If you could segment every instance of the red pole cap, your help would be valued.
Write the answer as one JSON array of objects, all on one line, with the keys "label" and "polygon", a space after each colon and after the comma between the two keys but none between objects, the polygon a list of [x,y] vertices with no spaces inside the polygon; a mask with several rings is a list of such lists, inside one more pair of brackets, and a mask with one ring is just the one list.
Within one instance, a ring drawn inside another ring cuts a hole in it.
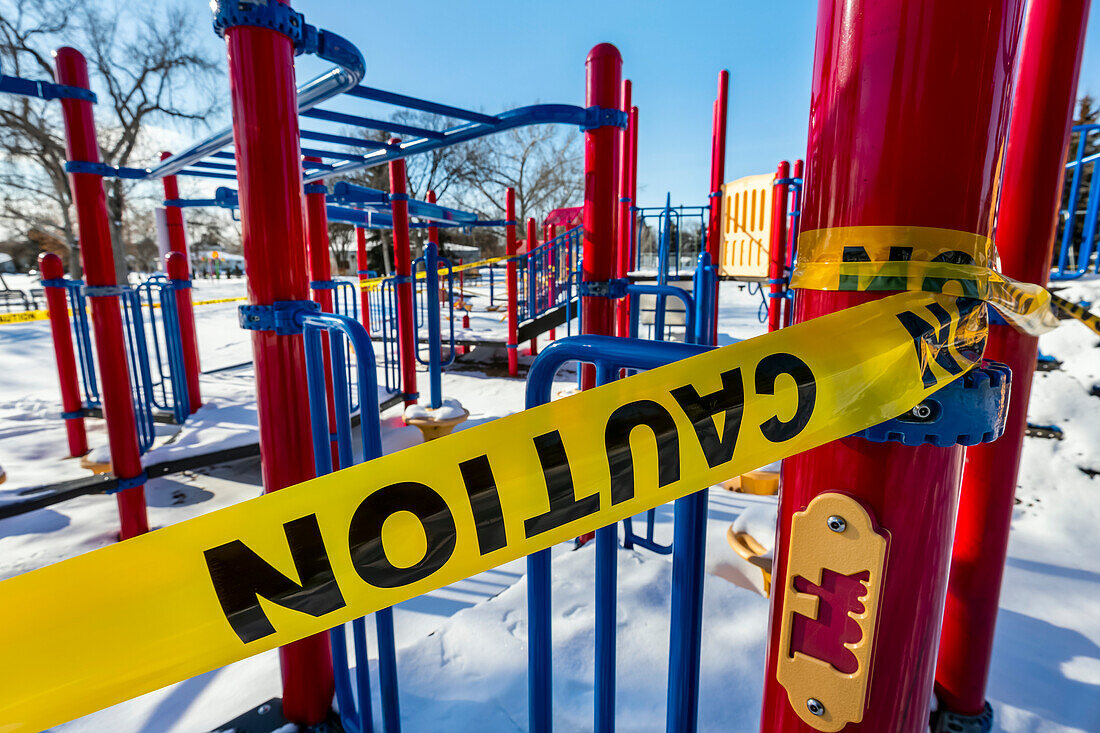
[{"label": "red pole cap", "polygon": [[186,258],[182,252],[170,252],[165,256],[166,270],[169,278],[173,280],[188,280],[188,270]]},{"label": "red pole cap", "polygon": [[58,279],[64,277],[64,268],[62,260],[57,254],[51,253],[41,253],[38,259],[39,270],[43,279]]}]

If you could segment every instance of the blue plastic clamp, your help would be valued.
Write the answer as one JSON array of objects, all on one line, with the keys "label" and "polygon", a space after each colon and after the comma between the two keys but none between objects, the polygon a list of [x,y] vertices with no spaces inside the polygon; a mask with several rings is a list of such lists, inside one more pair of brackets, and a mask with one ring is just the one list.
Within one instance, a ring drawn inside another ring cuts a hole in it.
[{"label": "blue plastic clamp", "polygon": [[975,715],[962,715],[946,710],[938,710],[935,715],[931,733],[992,733],[994,718],[992,707],[987,701],[981,714]]},{"label": "blue plastic clamp", "polygon": [[302,333],[303,328],[298,319],[298,314],[319,312],[319,304],[310,300],[296,300],[292,301],[277,301],[270,306],[258,305],[239,306],[239,321],[241,329],[259,331],[269,331],[281,335],[294,335]]},{"label": "blue plastic clamp", "polygon": [[309,183],[304,185],[304,194],[326,194],[328,193],[326,185],[321,184]]},{"label": "blue plastic clamp", "polygon": [[73,419],[82,418],[85,416],[85,412],[82,408],[74,411],[65,411],[60,414],[61,419]]},{"label": "blue plastic clamp", "polygon": [[169,286],[171,289],[178,290],[190,289],[192,286],[192,282],[190,279],[180,280],[175,280],[169,279]]},{"label": "blue plastic clamp", "polygon": [[981,366],[972,369],[935,392],[907,413],[853,434],[873,442],[897,442],[911,447],[926,444],[940,447],[959,445],[968,446],[995,441],[1003,434],[1009,406],[1010,368],[998,362],[984,360]]},{"label": "blue plastic clamp", "polygon": [[587,297],[605,297],[615,299],[621,298],[627,296],[627,288],[629,281],[624,278],[618,278],[605,281],[581,281],[579,284],[579,295]]},{"label": "blue plastic clamp", "polygon": [[317,48],[317,30],[306,23],[302,14],[295,11],[288,5],[281,3],[276,0],[216,0],[213,4],[213,27],[219,37],[223,37],[226,30],[233,27],[246,26],[266,28],[278,32],[291,38],[298,53],[308,52]]},{"label": "blue plastic clamp", "polygon": [[592,106],[585,109],[585,121],[580,127],[583,132],[607,126],[613,126],[622,129],[626,129],[628,125],[628,114],[621,110],[613,108],[604,108],[597,106]]},{"label": "blue plastic clamp", "polygon": [[142,472],[135,476],[130,478],[118,478],[116,488],[106,490],[106,494],[114,494],[132,488],[138,487],[144,485],[148,480],[147,472],[143,470]]},{"label": "blue plastic clamp", "polygon": [[392,193],[387,195],[388,201],[392,202],[397,201],[407,201],[411,199],[407,193]]},{"label": "blue plastic clamp", "polygon": [[714,198],[721,197],[722,193],[719,191],[714,191],[714,192],[709,193],[708,198]]},{"label": "blue plastic clamp", "polygon": [[411,393],[402,393],[402,399],[416,401],[420,396],[420,392],[413,392]]},{"label": "blue plastic clamp", "polygon": [[65,287],[68,281],[64,278],[50,278],[48,279],[41,279],[40,283],[42,287]]},{"label": "blue plastic clamp", "polygon": [[338,283],[331,280],[325,281],[311,281],[309,287],[314,290],[334,290],[338,287]]},{"label": "blue plastic clamp", "polygon": [[87,285],[83,287],[83,294],[88,297],[113,297],[123,295],[132,289],[127,285],[93,286]]}]

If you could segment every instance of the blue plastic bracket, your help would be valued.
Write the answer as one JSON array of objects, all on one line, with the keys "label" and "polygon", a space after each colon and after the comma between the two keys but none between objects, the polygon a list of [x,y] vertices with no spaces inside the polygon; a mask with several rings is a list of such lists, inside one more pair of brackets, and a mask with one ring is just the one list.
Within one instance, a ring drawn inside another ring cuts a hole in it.
[{"label": "blue plastic bracket", "polygon": [[322,184],[310,183],[304,185],[304,194],[327,194],[327,187]]},{"label": "blue plastic bracket", "polygon": [[309,287],[313,290],[334,290],[338,287],[338,283],[335,281],[330,280],[326,281],[311,281]]},{"label": "blue plastic bracket", "polygon": [[215,0],[213,7],[213,27],[218,36],[223,38],[226,30],[233,27],[246,26],[266,28],[278,32],[291,38],[298,53],[308,52],[310,46],[316,49],[316,29],[306,24],[303,15],[295,11],[288,5],[272,0]]},{"label": "blue plastic bracket", "polygon": [[582,131],[587,131],[607,126],[611,126],[626,130],[628,124],[628,116],[626,112],[613,108],[603,108],[595,106],[585,108],[584,122],[579,126]]},{"label": "blue plastic bracket", "polygon": [[182,280],[173,280],[169,279],[169,286],[171,289],[178,290],[190,289],[192,286],[192,282],[190,279]]},{"label": "blue plastic bracket", "polygon": [[298,319],[298,315],[319,312],[320,308],[319,304],[310,300],[297,300],[293,301],[277,301],[270,306],[258,305],[239,306],[239,321],[241,329],[257,331],[269,331],[281,335],[296,335],[302,333],[303,328]]},{"label": "blue plastic bracket", "polygon": [[85,412],[82,408],[74,411],[66,411],[61,413],[60,416],[63,419],[73,419],[82,418],[85,416]]},{"label": "blue plastic bracket", "polygon": [[579,285],[579,295],[586,297],[605,297],[615,299],[623,298],[627,295],[627,288],[629,281],[624,278],[618,278],[605,281],[582,281]]},{"label": "blue plastic bracket", "polygon": [[94,286],[87,285],[83,287],[83,294],[87,297],[116,297],[130,291],[130,287],[126,285]]},{"label": "blue plastic bracket", "polygon": [[42,279],[40,283],[42,287],[65,287],[68,282],[65,278],[51,278],[49,279]]},{"label": "blue plastic bracket", "polygon": [[118,478],[116,488],[106,490],[106,494],[115,494],[126,490],[144,485],[148,480],[147,471],[143,471],[134,477],[126,478]]}]

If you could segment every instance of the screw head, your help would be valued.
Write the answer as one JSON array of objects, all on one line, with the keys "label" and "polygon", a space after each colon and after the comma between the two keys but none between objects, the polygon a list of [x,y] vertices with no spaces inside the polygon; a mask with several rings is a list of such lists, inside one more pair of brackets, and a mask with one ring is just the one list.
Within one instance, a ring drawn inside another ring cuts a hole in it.
[{"label": "screw head", "polygon": [[932,414],[932,409],[927,403],[922,402],[911,409],[910,414],[917,419],[928,419]]},{"label": "screw head", "polygon": [[806,703],[808,711],[812,714],[819,717],[825,715],[825,707],[820,701],[814,698],[809,698]]},{"label": "screw head", "polygon": [[827,525],[829,529],[835,532],[840,533],[845,532],[847,525],[846,521],[844,518],[837,515],[832,515],[827,520]]}]

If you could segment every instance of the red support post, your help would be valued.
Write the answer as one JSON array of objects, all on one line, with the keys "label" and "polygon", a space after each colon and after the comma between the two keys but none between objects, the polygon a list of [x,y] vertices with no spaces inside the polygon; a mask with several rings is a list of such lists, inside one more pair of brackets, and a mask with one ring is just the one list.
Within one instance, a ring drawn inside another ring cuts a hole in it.
[{"label": "red support post", "polygon": [[[306,184],[304,188],[306,231],[311,297],[324,313],[334,313],[334,291],[325,287],[314,288],[312,283],[324,284],[332,281],[326,195],[327,191],[323,184]],[[326,382],[329,435],[334,436],[337,430],[333,387],[332,358],[329,346],[329,334],[325,333],[322,337],[323,370]],[[330,440],[333,465],[339,465],[339,450],[335,438]],[[306,156],[303,161],[318,163],[323,162],[319,157]]]},{"label": "red support post", "polygon": [[[788,234],[786,254],[786,265],[788,269],[793,271],[797,249],[797,244],[800,225],[800,214],[798,210],[801,206],[804,191],[804,187],[797,190],[793,202],[795,209],[788,212]],[[793,303],[785,298],[783,312],[783,326],[791,325],[793,318]],[[804,175],[804,163],[803,159],[797,159],[793,165],[792,178],[802,180]]]},{"label": "red support post", "polygon": [[[638,124],[639,110],[637,106],[632,106],[629,118],[630,146],[630,191],[629,195],[632,207],[637,206],[638,144]],[[637,232],[636,217],[632,212],[631,219],[630,232],[628,242],[628,272],[633,266]]]},{"label": "red support post", "polygon": [[194,414],[202,405],[199,384],[200,367],[197,346],[197,331],[193,307],[190,273],[185,253],[170,251],[165,258],[165,267],[168,278],[178,284],[174,293],[183,355],[185,377],[188,394],[188,405],[190,414]]},{"label": "red support post", "polygon": [[65,275],[63,263],[58,255],[44,252],[38,259],[39,269],[43,282],[58,373],[62,404],[70,454],[71,458],[82,456],[88,452],[87,436],[82,411],[83,407],[69,315],[67,290],[64,285],[47,283],[61,281]]},{"label": "red support post", "polygon": [[[102,396],[103,410],[107,425],[112,470],[119,479],[136,479],[143,475],[131,387],[128,375],[126,343],[120,297],[110,295],[90,297],[94,338]],[[117,281],[102,176],[96,173],[70,173],[69,177],[81,241],[81,256],[87,287],[117,287]],[[91,102],[73,98],[61,99],[68,159],[72,161],[99,163],[100,157]],[[149,531],[143,483],[116,494],[120,518],[120,539],[124,540]],[[64,46],[55,52],[56,77],[59,84],[88,89],[89,81],[86,60],[80,52]]]},{"label": "red support post", "polygon": [[[306,301],[310,295],[303,209],[302,169],[299,142],[293,44],[289,37],[272,29],[242,25],[225,30],[230,82],[233,127],[239,186],[242,238],[251,304],[268,307],[278,301]],[[252,331],[263,485],[267,493],[314,478],[315,474],[305,382],[304,345],[302,335],[281,335],[271,331]],[[300,725],[318,725],[329,716],[334,688],[328,633],[321,633],[280,648],[283,688],[282,707],[287,720]]]},{"label": "red support post", "polygon": [[[180,325],[185,378],[188,392],[188,404],[191,415],[202,406],[199,378],[201,370],[191,294],[189,288],[185,293],[178,290],[176,296]],[[191,281],[191,269],[182,209],[177,206],[165,206],[165,215],[170,253],[179,253],[182,258],[182,265],[171,265],[171,260],[166,257],[166,268],[170,279]],[[171,174],[162,179],[165,201],[180,199],[177,177]],[[165,151],[160,154],[161,161],[171,157],[171,153]],[[175,267],[176,277],[170,271]]]},{"label": "red support post", "polygon": [[[404,403],[406,407],[417,403],[416,359],[416,334],[414,316],[414,284],[411,279],[411,250],[409,231],[406,165],[402,158],[389,162],[389,174],[391,187],[394,253],[394,264],[396,280],[398,317],[398,339]],[[397,138],[391,138],[391,145],[401,141]]]},{"label": "red support post", "polygon": [[[967,448],[952,557],[951,572],[936,673],[936,691],[942,707],[962,715],[977,715],[983,711],[1002,576],[1005,560],[1032,379],[1039,341],[1006,325],[991,324],[985,355],[1012,368],[1010,408],[1005,433],[997,442]],[[1002,273],[1018,281],[1047,285],[1064,172],[1064,152],[1068,140],[1089,10],[1088,0],[1033,0],[1028,4],[1011,112],[1010,135],[1004,158],[997,230]]]},{"label": "red support post", "polygon": [[[812,231],[839,227],[899,225],[947,229],[989,237],[997,172],[1008,121],[1009,91],[1022,4],[1019,0],[974,0],[964,3],[911,3],[900,0],[821,0],[819,11],[808,148],[808,180],[803,212],[803,239]],[[869,682],[858,709],[863,719],[843,726],[845,733],[915,733],[927,731],[937,645],[947,585],[953,527],[964,454],[963,448],[912,447],[847,437],[784,460],[761,731],[766,733],[839,729],[812,727],[799,716],[815,710],[814,700],[791,699],[777,678],[777,669],[792,658],[794,644],[780,635],[785,617],[796,610],[784,607],[785,590],[793,584],[787,569],[793,516],[825,491],[843,494],[858,502],[890,539],[878,585],[877,627],[866,667],[853,670]],[[886,296],[885,292],[799,291],[794,322],[798,323]],[[845,633],[835,627],[818,641],[841,644]],[[812,658],[813,640],[806,636],[796,651]],[[823,670],[850,679],[823,660]],[[966,101],[966,115],[955,114],[961,99]]]},{"label": "red support post", "polygon": [[509,187],[506,191],[506,210],[505,214],[506,254],[508,258],[506,268],[507,312],[508,333],[506,346],[509,376],[514,377],[518,376],[518,316],[517,303],[518,291],[516,254],[518,249],[516,229],[515,190]]},{"label": "red support post", "polygon": [[788,214],[787,205],[789,184],[785,182],[789,179],[790,167],[788,161],[782,161],[777,165],[776,181],[773,185],[772,206],[770,225],[769,264],[768,331],[772,332],[782,328],[783,293],[785,289],[783,281],[786,268],[787,221]]},{"label": "red support post", "polygon": [[366,229],[361,227],[356,227],[357,247],[357,271],[359,282],[361,317],[361,321],[369,334],[371,329],[370,316],[370,291],[362,285],[369,279],[369,266],[366,243]]},{"label": "red support post", "polygon": [[[534,263],[533,253],[538,245],[536,229],[536,220],[530,216],[526,222],[525,232],[528,261]],[[540,293],[539,289],[538,266],[528,267],[529,278],[528,287],[528,302],[538,305]],[[537,337],[533,337],[530,341],[530,355],[533,357],[537,355]],[[530,318],[535,314],[529,314]]]},{"label": "red support post", "polygon": [[[618,157],[617,127],[603,126],[585,131],[585,190],[582,273],[583,282],[606,282],[615,276],[615,252],[614,223],[617,209],[616,198],[615,164]],[[586,60],[586,107],[617,108],[620,90],[622,59],[617,47],[602,42],[591,50]],[[608,297],[584,296],[582,308],[581,334],[615,335],[614,302]],[[584,365],[582,377],[582,390],[595,387],[595,371],[593,365]]]},{"label": "red support post", "polygon": [[[631,198],[630,193],[632,174],[633,157],[631,153],[633,138],[632,92],[632,81],[623,79],[620,100],[620,109],[628,113],[628,127],[620,133],[619,150],[620,162],[616,184],[618,197],[616,209],[617,216],[616,237],[616,267],[615,278],[626,278],[630,270],[630,246],[632,225]],[[617,299],[615,304],[616,326],[617,335],[621,337],[629,337],[629,297]]]},{"label": "red support post", "polygon": [[[724,69],[718,75],[717,97],[714,103],[712,119],[712,152],[709,200],[710,206],[707,233],[707,251],[710,255],[711,264],[717,268],[721,263],[721,221],[722,191],[726,153],[729,71]],[[720,284],[716,277],[714,303],[712,343],[717,343],[718,313],[719,304],[717,294]]]}]

